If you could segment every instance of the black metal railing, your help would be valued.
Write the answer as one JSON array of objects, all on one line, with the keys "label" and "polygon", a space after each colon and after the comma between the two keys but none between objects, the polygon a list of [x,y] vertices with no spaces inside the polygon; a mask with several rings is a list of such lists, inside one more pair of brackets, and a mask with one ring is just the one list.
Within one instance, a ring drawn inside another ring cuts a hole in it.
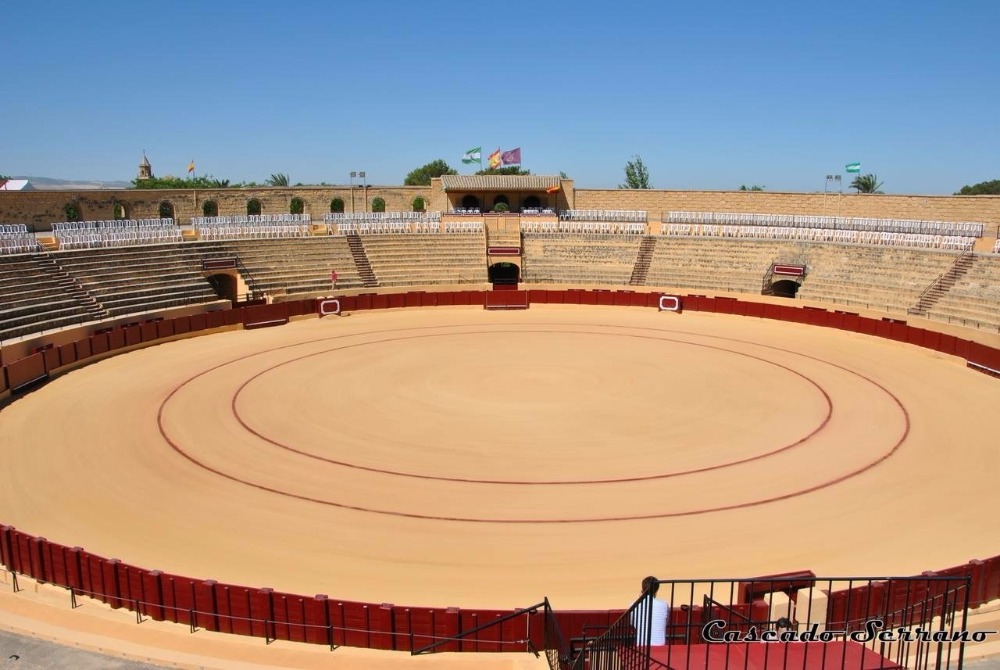
[{"label": "black metal railing", "polygon": [[584,639],[571,667],[593,670],[632,670],[669,667],[678,670],[724,667],[728,670],[748,670],[752,668],[867,670],[911,669],[924,670],[962,667],[966,643],[984,641],[985,631],[967,631],[971,577],[963,575],[951,576],[927,575],[916,577],[818,578],[805,571],[748,580],[659,581],[659,598],[669,604],[669,615],[663,632],[654,630],[654,608],[649,606],[652,596],[645,592],[625,613],[598,637]]}]

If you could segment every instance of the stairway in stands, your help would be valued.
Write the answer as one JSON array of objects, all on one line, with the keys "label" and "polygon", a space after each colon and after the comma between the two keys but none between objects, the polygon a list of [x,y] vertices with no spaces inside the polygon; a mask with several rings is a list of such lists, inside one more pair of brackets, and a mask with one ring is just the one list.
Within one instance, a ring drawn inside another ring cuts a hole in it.
[{"label": "stairway in stands", "polygon": [[642,241],[638,252],[629,283],[632,286],[644,286],[646,281],[657,238],[654,236],[646,236]]},{"label": "stairway in stands", "polygon": [[373,271],[359,235],[347,235],[347,239],[354,262],[364,287],[369,288],[373,288],[378,286],[378,281]]},{"label": "stairway in stands", "polygon": [[907,310],[908,314],[923,316],[954,286],[956,282],[965,276],[974,263],[974,256],[972,252],[964,252],[955,259],[950,269],[938,277],[921,293],[916,304]]},{"label": "stairway in stands", "polygon": [[33,255],[32,258],[36,265],[54,279],[62,291],[69,295],[85,309],[91,320],[102,320],[107,318],[111,315],[98,300],[74,277],[69,274],[47,253]]}]

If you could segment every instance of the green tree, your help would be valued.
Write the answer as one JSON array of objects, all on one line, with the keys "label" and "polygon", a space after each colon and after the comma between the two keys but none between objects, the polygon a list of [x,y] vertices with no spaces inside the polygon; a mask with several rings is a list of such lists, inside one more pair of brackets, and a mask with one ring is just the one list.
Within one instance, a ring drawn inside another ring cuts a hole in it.
[{"label": "green tree", "polygon": [[739,191],[764,191],[766,187],[758,185],[753,185],[749,187],[745,185],[741,185]]},{"label": "green tree", "polygon": [[453,175],[458,174],[456,170],[452,168],[443,160],[437,159],[425,165],[412,170],[406,177],[404,181],[404,185],[413,186],[430,185],[432,178],[439,177],[443,175]]},{"label": "green tree", "polygon": [[878,180],[877,175],[868,172],[868,174],[856,176],[849,187],[857,189],[858,193],[878,194],[882,193],[881,188],[883,183]]},{"label": "green tree", "polygon": [[376,196],[371,202],[371,212],[385,212],[386,204],[383,198]]},{"label": "green tree", "polygon": [[230,188],[230,180],[219,180],[209,175],[184,179],[170,176],[160,178],[142,179],[135,178],[132,182],[133,188],[142,189],[207,189]]},{"label": "green tree", "polygon": [[[968,185],[962,187],[956,195],[1000,195],[1000,179],[985,181],[970,186]],[[0,181],[2,181],[3,177],[0,177]]]},{"label": "green tree", "polygon": [[531,174],[530,170],[521,168],[520,166],[507,166],[494,169],[486,169],[478,171],[474,174],[479,175],[529,175]]},{"label": "green tree", "polygon": [[298,197],[293,197],[290,202],[290,210],[289,210],[291,214],[302,214],[304,211],[304,203],[303,199]]},{"label": "green tree", "polygon": [[619,185],[619,189],[652,189],[648,171],[640,156],[636,155],[627,163],[624,169],[625,173],[625,183]]},{"label": "green tree", "polygon": [[267,181],[267,185],[273,187],[285,187],[289,186],[289,176],[285,173],[275,173],[270,175]]}]

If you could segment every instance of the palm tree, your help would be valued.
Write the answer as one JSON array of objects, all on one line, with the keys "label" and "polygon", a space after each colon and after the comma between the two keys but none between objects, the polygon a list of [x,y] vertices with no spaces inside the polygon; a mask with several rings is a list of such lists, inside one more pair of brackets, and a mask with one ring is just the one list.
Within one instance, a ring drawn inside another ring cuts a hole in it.
[{"label": "palm tree", "polygon": [[881,188],[883,184],[878,181],[877,175],[871,173],[855,177],[850,187],[857,189],[859,193],[865,193],[878,194],[882,193]]},{"label": "palm tree", "polygon": [[277,173],[271,175],[267,181],[267,185],[275,187],[287,187],[289,184],[289,178],[287,174],[283,173]]}]

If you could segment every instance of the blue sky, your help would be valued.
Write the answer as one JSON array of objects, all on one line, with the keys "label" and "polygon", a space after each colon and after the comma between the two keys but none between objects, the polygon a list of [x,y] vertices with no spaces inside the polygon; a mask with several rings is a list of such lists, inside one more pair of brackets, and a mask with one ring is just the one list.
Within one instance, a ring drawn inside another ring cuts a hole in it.
[{"label": "blue sky", "polygon": [[439,157],[466,173],[460,159],[467,148],[522,148],[524,166],[537,174],[567,173],[583,188],[617,187],[632,155],[642,156],[656,188],[729,190],[758,183],[771,191],[823,191],[825,176],[856,160],[879,177],[888,193],[952,193],[964,185],[1000,177],[1000,88],[995,70],[1000,62],[1000,3],[994,0],[847,2],[520,2],[257,1],[70,2],[7,2],[2,13],[4,78],[0,101],[0,174],[130,181],[145,149],[157,175],[182,175],[193,158],[199,173],[237,181],[263,181],[273,172],[288,172],[293,183],[347,183],[350,170],[365,170],[372,184],[400,184],[409,170]]}]

